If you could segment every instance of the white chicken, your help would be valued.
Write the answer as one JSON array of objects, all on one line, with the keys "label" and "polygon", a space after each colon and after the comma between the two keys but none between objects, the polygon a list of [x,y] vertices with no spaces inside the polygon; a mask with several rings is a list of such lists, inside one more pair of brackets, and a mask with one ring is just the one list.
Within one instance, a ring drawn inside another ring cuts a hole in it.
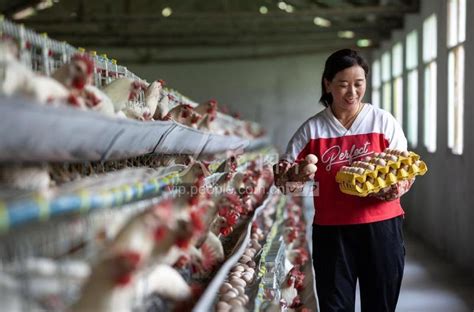
[{"label": "white chicken", "polygon": [[83,312],[93,311],[102,312],[116,311],[125,312],[131,311],[133,294],[134,290],[133,283],[133,277],[141,261],[139,254],[130,252],[103,258],[93,267],[91,275],[89,279],[85,284],[81,293],[81,297],[73,306],[71,310]]},{"label": "white chicken", "polygon": [[195,277],[201,277],[206,276],[213,272],[215,267],[224,260],[224,252],[222,243],[219,239],[213,232],[209,231],[203,244],[199,248],[193,247],[190,248],[190,254],[191,260],[192,272]]},{"label": "white chicken", "polygon": [[22,93],[23,94],[42,103],[51,105],[56,106],[66,103],[73,107],[83,110],[87,109],[85,101],[81,97],[76,95],[65,88],[62,84],[51,78],[43,76],[34,76],[28,83],[25,87]]},{"label": "white chicken", "polygon": [[197,128],[198,124],[201,119],[201,115],[195,112],[192,106],[183,104],[181,104],[171,109],[168,113],[163,119],[167,120],[171,119],[177,122],[192,128]]},{"label": "white chicken", "polygon": [[130,78],[125,78],[120,78],[113,81],[104,87],[102,90],[111,100],[114,105],[115,112],[123,110],[127,105],[129,101],[137,101],[140,90],[142,90],[143,86],[141,83]]},{"label": "white chicken", "polygon": [[196,161],[193,160],[186,169],[181,172],[180,175],[181,182],[184,184],[194,184],[202,177],[206,177],[210,175],[210,172],[202,162]]},{"label": "white chicken", "polygon": [[[160,95],[160,97],[153,118],[156,120],[165,120],[169,119],[167,116],[170,108],[169,97],[168,91],[162,88]],[[164,82],[162,82],[162,87],[164,84]]]},{"label": "white chicken", "polygon": [[157,80],[150,84],[147,88],[145,92],[145,102],[146,108],[147,106],[152,117],[154,116],[159,102],[161,97],[162,90],[163,84],[164,86],[164,81],[160,80]]},{"label": "white chicken", "polygon": [[0,87],[1,93],[10,96],[14,94],[21,93],[21,91],[28,83],[34,77],[34,73],[28,68],[24,65],[20,63],[16,57],[15,52],[15,48],[12,42],[8,41],[0,41]]},{"label": "white chicken", "polygon": [[84,92],[86,101],[86,105],[92,110],[111,117],[116,116],[114,110],[114,106],[112,102],[108,96],[98,88],[92,85],[85,85]]},{"label": "white chicken", "polygon": [[298,293],[297,284],[299,287],[299,276],[292,270],[290,270],[286,277],[280,286],[281,298],[281,304],[288,308],[294,308],[301,304],[301,302]]},{"label": "white chicken", "polygon": [[86,85],[91,85],[93,80],[94,64],[91,58],[84,54],[77,54],[72,57],[70,62],[60,67],[50,76],[65,86],[69,90],[74,90],[76,95],[79,95],[79,92],[83,90]]},{"label": "white chicken", "polygon": [[98,261],[93,267],[91,276],[85,285],[80,299],[73,308],[73,311],[130,311],[131,307],[134,288],[133,283],[138,269],[148,261],[153,251],[161,252],[166,251],[170,247],[162,248],[162,244],[173,245],[175,238],[168,229],[168,224],[172,214],[172,201],[163,201],[150,209],[135,216],[121,229],[112,243],[108,246]]},{"label": "white chicken", "polygon": [[149,107],[145,106],[135,105],[130,105],[126,107],[121,111],[125,114],[126,118],[134,119],[142,121],[152,120],[152,115]]},{"label": "white chicken", "polygon": [[142,278],[138,279],[136,283],[137,285],[137,293],[141,294],[145,297],[151,294],[157,294],[161,297],[175,301],[181,301],[190,298],[192,294],[191,288],[177,271],[168,265],[160,264],[155,266],[152,270],[143,274]]},{"label": "white chicken", "polygon": [[8,96],[17,95],[24,96],[34,100],[42,104],[59,104],[68,103],[75,106],[84,108],[84,103],[75,95],[70,92],[62,85],[52,78],[41,76],[34,73],[26,66],[19,62],[9,46],[9,43],[1,42],[0,45],[0,93],[4,94]]},{"label": "white chicken", "polygon": [[160,253],[162,252],[156,244],[161,244],[166,240],[170,240],[169,244],[172,245],[175,239],[168,234],[170,225],[174,218],[172,211],[173,204],[171,200],[164,200],[154,206],[150,209],[143,212],[133,217],[119,232],[112,243],[107,247],[107,254],[119,254],[125,252],[137,252],[141,259],[148,259],[154,250]]},{"label": "white chicken", "polygon": [[209,121],[212,122],[215,118],[217,114],[217,106],[218,104],[216,100],[212,99],[210,100],[200,104],[194,108],[194,111],[198,114],[204,117],[205,116],[209,116]]}]

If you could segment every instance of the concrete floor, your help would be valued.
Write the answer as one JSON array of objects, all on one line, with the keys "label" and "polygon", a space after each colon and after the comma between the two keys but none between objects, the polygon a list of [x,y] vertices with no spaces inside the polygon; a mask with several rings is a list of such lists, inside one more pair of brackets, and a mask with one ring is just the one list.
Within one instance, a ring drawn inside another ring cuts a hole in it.
[{"label": "concrete floor", "polygon": [[[405,240],[407,255],[403,282],[400,297],[396,311],[405,312],[474,312],[474,278],[457,270],[445,260],[441,258],[429,250],[418,240],[411,236],[407,236]],[[356,311],[360,311],[359,303],[357,304]]]}]

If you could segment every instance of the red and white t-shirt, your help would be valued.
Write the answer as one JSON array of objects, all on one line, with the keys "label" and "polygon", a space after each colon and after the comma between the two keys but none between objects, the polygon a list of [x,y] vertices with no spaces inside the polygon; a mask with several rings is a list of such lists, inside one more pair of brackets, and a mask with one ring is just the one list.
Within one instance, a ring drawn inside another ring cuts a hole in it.
[{"label": "red and white t-shirt", "polygon": [[339,225],[368,223],[385,220],[404,214],[399,199],[391,201],[383,201],[373,197],[359,197],[342,193],[335,179],[336,174],[341,167],[375,152],[382,152],[386,147],[402,150],[407,150],[407,142],[401,127],[391,114],[370,104],[365,104],[361,111],[354,121],[350,129],[345,129],[333,114],[330,108],[325,109],[305,122],[297,131],[289,143],[285,154],[282,158],[292,162],[303,159],[307,154],[314,154],[318,157],[317,170],[314,181],[319,182],[319,195],[314,197],[315,214],[314,223],[321,225]]}]

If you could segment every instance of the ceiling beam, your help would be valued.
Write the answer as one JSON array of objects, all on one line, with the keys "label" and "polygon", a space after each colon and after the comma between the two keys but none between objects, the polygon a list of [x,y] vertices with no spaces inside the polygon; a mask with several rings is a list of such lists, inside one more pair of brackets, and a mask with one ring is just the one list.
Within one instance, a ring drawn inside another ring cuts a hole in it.
[{"label": "ceiling beam", "polygon": [[[131,15],[123,14],[89,14],[84,17],[84,21],[93,22],[132,22],[138,20],[144,22],[153,22],[161,20],[200,20],[227,21],[231,18],[237,21],[242,22],[248,19],[253,20],[257,18],[263,20],[312,20],[316,15],[330,19],[336,16],[340,18],[361,17],[368,15],[372,15],[390,17],[402,17],[404,14],[417,12],[417,7],[398,5],[399,6],[390,5],[388,6],[376,6],[343,8],[324,8],[313,10],[296,11],[290,14],[285,12],[274,11],[262,16],[257,12],[229,12],[225,14],[221,12],[174,12],[172,16],[165,18],[158,13],[152,14],[145,13],[141,14],[135,13]],[[27,23],[36,25],[45,24],[69,23],[77,21],[77,17],[60,15],[57,16],[44,14],[36,16],[30,19]]]},{"label": "ceiling beam", "polygon": [[167,63],[202,62],[255,59],[264,59],[281,57],[285,56],[308,55],[319,53],[329,53],[336,50],[344,48],[352,48],[360,50],[365,50],[356,47],[355,42],[348,43],[336,40],[330,43],[320,44],[315,44],[297,45],[289,47],[279,47],[269,46],[257,48],[251,47],[224,50],[220,49],[210,49],[207,47],[200,47],[201,50],[191,49],[167,49],[163,50],[159,49],[153,49],[137,51],[138,50],[130,51],[125,48],[123,53],[111,51],[107,53],[112,57],[119,59],[121,64],[128,66],[132,64]]},{"label": "ceiling beam", "polygon": [[[317,34],[332,33],[343,30],[351,30],[355,32],[367,32],[380,31],[387,29],[402,28],[402,20],[393,20],[387,20],[383,22],[383,29],[377,25],[369,22],[361,23],[345,23],[326,28],[318,27],[311,23],[281,23],[277,25],[262,24],[256,25],[241,25],[238,27],[227,27],[230,25],[218,25],[214,24],[196,25],[169,23],[160,24],[156,23],[130,25],[125,29],[119,26],[115,27],[109,24],[87,23],[79,23],[48,26],[42,25],[33,28],[37,31],[48,33],[51,37],[68,35],[72,38],[87,36],[104,36],[102,37],[123,35],[130,36],[161,36],[166,35],[179,37],[180,36],[223,35],[236,36],[249,33],[264,35],[291,34]],[[108,31],[105,29],[113,29]]]},{"label": "ceiling beam", "polygon": [[[230,37],[226,38],[202,37],[193,38],[191,37],[177,39],[172,37],[156,38],[115,38],[111,37],[101,38],[88,38],[80,40],[70,41],[73,45],[84,47],[117,47],[121,46],[134,47],[176,47],[189,48],[195,46],[201,46],[216,47],[221,46],[228,47],[251,46],[258,46],[268,44],[290,45],[302,43],[313,42],[330,43],[334,41],[346,42],[350,42],[354,39],[342,39],[335,36],[323,38],[319,36],[305,36],[295,37],[284,36],[276,37],[246,37],[234,38]],[[377,43],[385,38],[378,34],[365,34],[362,38],[369,39]],[[64,39],[60,37],[59,39]]]}]

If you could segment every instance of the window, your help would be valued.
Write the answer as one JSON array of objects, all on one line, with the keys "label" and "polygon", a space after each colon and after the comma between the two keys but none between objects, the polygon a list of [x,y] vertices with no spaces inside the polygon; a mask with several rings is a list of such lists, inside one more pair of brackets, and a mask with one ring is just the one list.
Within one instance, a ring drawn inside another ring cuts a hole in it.
[{"label": "window", "polygon": [[406,68],[408,73],[407,78],[407,127],[406,125],[408,142],[412,148],[417,147],[418,141],[418,68],[418,34],[416,30],[412,30],[407,36],[406,41]]},{"label": "window", "polygon": [[401,43],[397,43],[392,50],[392,65],[393,87],[393,109],[392,113],[399,123],[401,125],[403,125],[403,79],[402,75],[403,71],[403,47]]},{"label": "window", "polygon": [[381,84],[380,69],[380,60],[375,60],[372,66],[372,104],[376,107],[380,107],[380,88]]},{"label": "window", "polygon": [[463,114],[464,110],[464,61],[465,57],[464,52],[464,45],[466,29],[466,0],[448,0],[448,25],[447,36],[448,58],[448,146],[454,154],[463,154],[464,118]]},{"label": "window", "polygon": [[382,56],[382,108],[386,110],[387,111],[391,112],[391,61],[390,52],[385,52]]},{"label": "window", "polygon": [[433,14],[424,20],[423,27],[423,53],[424,75],[424,111],[423,126],[424,132],[423,137],[424,145],[429,152],[433,153],[436,151],[437,109],[437,66],[436,62],[437,52],[437,19],[435,14]]}]

